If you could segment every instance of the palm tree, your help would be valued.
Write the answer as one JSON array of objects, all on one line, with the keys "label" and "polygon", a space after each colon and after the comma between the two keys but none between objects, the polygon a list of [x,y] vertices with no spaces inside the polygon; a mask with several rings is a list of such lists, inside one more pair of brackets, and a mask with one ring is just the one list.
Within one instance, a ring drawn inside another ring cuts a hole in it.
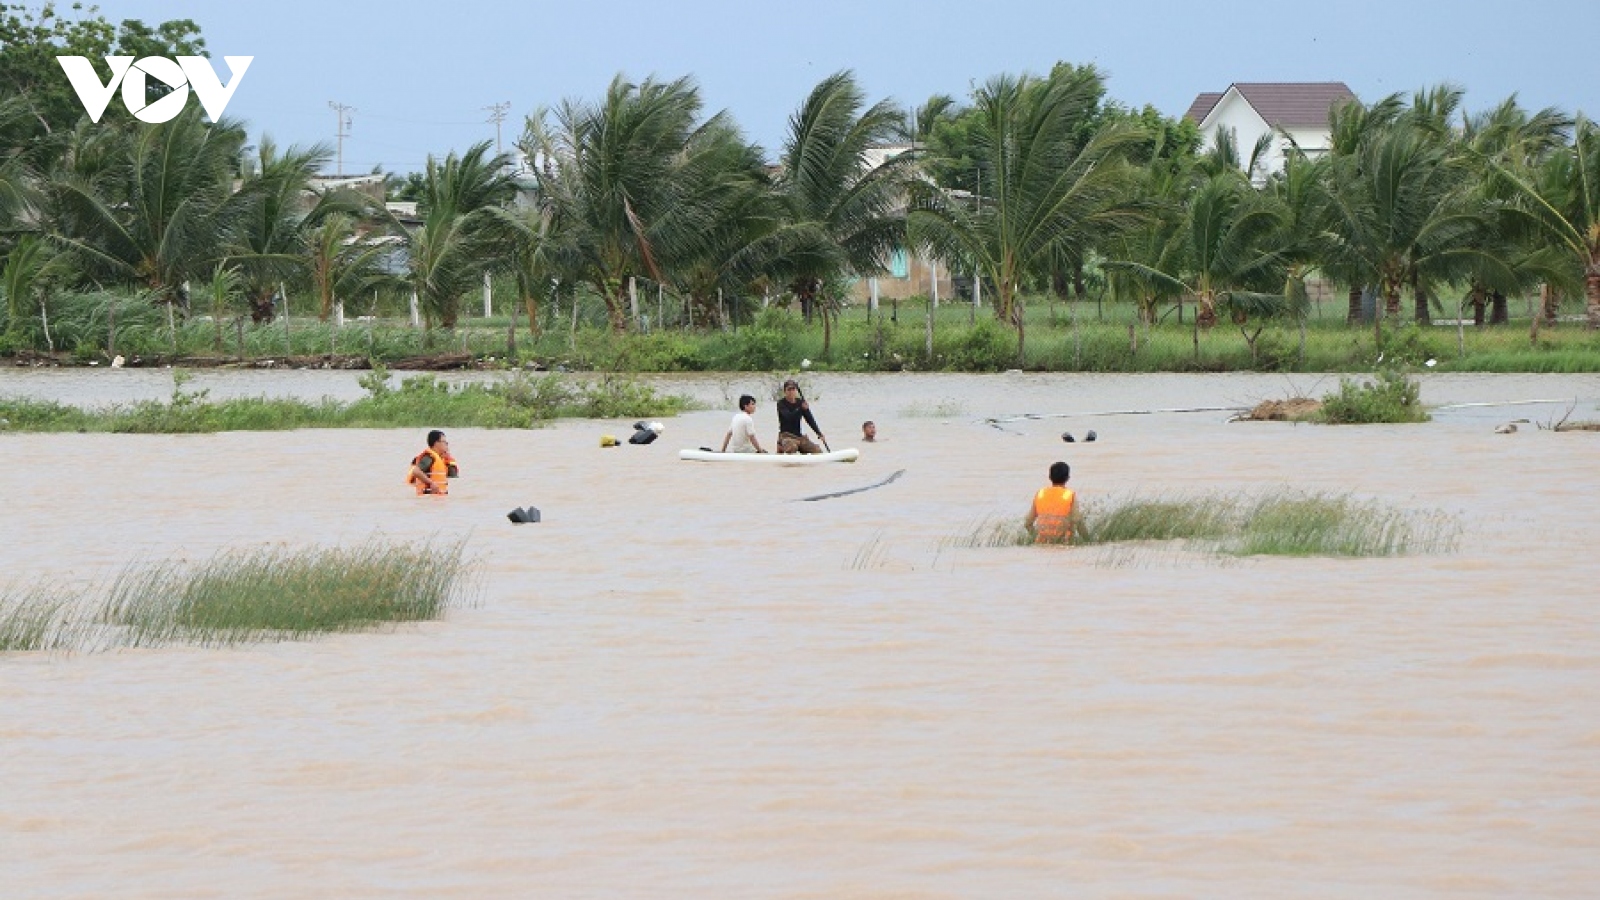
[{"label": "palm tree", "polygon": [[1444,276],[1483,252],[1472,244],[1486,222],[1485,210],[1464,191],[1467,172],[1460,155],[1422,127],[1402,121],[1369,135],[1353,155],[1335,157],[1331,164],[1331,256],[1343,270],[1365,272],[1364,282],[1377,285],[1384,302],[1384,317],[1398,317],[1402,289],[1425,290],[1428,279]]},{"label": "palm tree", "polygon": [[905,245],[905,185],[916,162],[910,150],[879,159],[869,151],[889,144],[904,131],[903,113],[887,99],[863,110],[866,98],[850,71],[841,71],[819,82],[791,118],[775,186],[782,223],[758,249],[768,257],[774,274],[787,281],[807,317],[815,310],[823,314],[825,353],[831,344],[831,320],[841,298],[828,294],[826,287],[850,276],[863,276],[886,270],[891,252]]},{"label": "palm tree", "polygon": [[20,239],[0,267],[0,296],[7,314],[7,332],[14,335],[22,335],[30,318],[37,313],[46,348],[53,353],[55,347],[50,333],[48,303],[53,281],[62,274],[62,258],[53,252],[49,244],[37,236],[27,235]]},{"label": "palm tree", "polygon": [[[262,140],[254,166],[244,174],[239,191],[245,201],[239,220],[238,230],[230,256],[240,273],[241,287],[249,303],[252,318],[257,324],[273,320],[273,297],[282,282],[303,276],[306,270],[305,231],[334,209],[348,208],[356,201],[344,194],[323,196],[313,211],[304,209],[314,175],[332,159],[332,149],[320,144],[307,149],[292,147],[282,154],[270,137]],[[325,304],[319,314],[325,320],[331,309]]]},{"label": "palm tree", "polygon": [[759,155],[745,143],[727,115],[720,113],[702,122],[700,93],[689,78],[633,84],[618,74],[598,106],[567,100],[557,113],[554,130],[546,125],[543,111],[531,117],[521,146],[535,164],[536,198],[549,217],[538,229],[548,247],[547,259],[561,261],[566,280],[590,283],[604,300],[613,330],[628,329],[628,279],[645,276],[659,283],[670,280],[675,266],[703,257],[728,193],[758,177]]},{"label": "palm tree", "polygon": [[1287,220],[1286,210],[1269,195],[1255,191],[1239,169],[1228,169],[1205,180],[1189,200],[1183,233],[1185,271],[1165,272],[1129,261],[1113,261],[1107,266],[1126,269],[1165,289],[1196,295],[1198,302],[1194,333],[1195,351],[1198,356],[1200,331],[1215,325],[1219,304],[1225,305],[1255,354],[1255,336],[1243,329],[1248,320],[1267,318],[1285,311],[1291,305],[1282,291],[1287,271],[1286,257],[1280,246]]},{"label": "palm tree", "polygon": [[1515,198],[1515,210],[1566,256],[1571,267],[1579,271],[1586,300],[1586,326],[1591,329],[1600,328],[1600,126],[1583,116],[1579,116],[1574,131],[1572,145],[1550,155],[1529,177],[1500,162],[1491,162],[1492,168],[1506,180]]},{"label": "palm tree", "polygon": [[442,163],[430,155],[424,174],[424,192],[417,209],[424,222],[407,236],[408,282],[417,295],[430,329],[435,323],[453,329],[458,318],[461,298],[480,283],[484,272],[509,253],[513,245],[517,228],[515,218],[504,208],[516,191],[515,181],[505,172],[510,159],[504,154],[489,156],[489,141],[477,143],[460,156],[450,153]]},{"label": "palm tree", "polygon": [[399,286],[397,278],[384,267],[392,248],[382,235],[374,237],[363,234],[355,217],[343,212],[331,212],[303,234],[303,242],[309,282],[320,308],[331,311],[345,299],[363,296],[375,290],[395,291]]},{"label": "palm tree", "polygon": [[1141,221],[1140,209],[1129,189],[1133,172],[1120,155],[1144,136],[1142,130],[1126,125],[1108,125],[1082,145],[1073,137],[1084,110],[1098,100],[1099,90],[1097,79],[1069,78],[1038,79],[1003,75],[992,78],[974,96],[978,122],[973,131],[976,153],[989,176],[981,207],[953,202],[945,195],[925,191],[909,217],[914,238],[950,261],[970,260],[996,286],[995,314],[1017,331],[1019,366],[1025,356],[1024,285],[1044,274],[1052,258],[1060,254],[1081,259],[1092,243]]},{"label": "palm tree", "polygon": [[184,283],[207,279],[233,242],[249,198],[232,189],[245,132],[240,125],[226,118],[212,125],[203,121],[197,106],[160,125],[138,125],[128,140],[126,156],[60,172],[47,184],[52,239],[83,261],[89,275],[139,285],[170,310],[184,298]]}]

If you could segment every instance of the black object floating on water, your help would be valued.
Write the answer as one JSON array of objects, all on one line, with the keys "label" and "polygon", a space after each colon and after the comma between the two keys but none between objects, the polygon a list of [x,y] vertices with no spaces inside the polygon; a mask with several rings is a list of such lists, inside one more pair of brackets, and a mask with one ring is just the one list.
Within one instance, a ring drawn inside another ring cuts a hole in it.
[{"label": "black object floating on water", "polygon": [[1097,440],[1097,435],[1094,430],[1090,430],[1085,437],[1085,442],[1092,442]]},{"label": "black object floating on water", "polygon": [[1071,443],[1075,442],[1074,436],[1069,432],[1064,432],[1061,437],[1063,441],[1067,443]]},{"label": "black object floating on water", "polygon": [[540,511],[536,507],[530,506],[525,509],[521,508],[516,508],[506,515],[513,524],[537,523],[541,521]]}]

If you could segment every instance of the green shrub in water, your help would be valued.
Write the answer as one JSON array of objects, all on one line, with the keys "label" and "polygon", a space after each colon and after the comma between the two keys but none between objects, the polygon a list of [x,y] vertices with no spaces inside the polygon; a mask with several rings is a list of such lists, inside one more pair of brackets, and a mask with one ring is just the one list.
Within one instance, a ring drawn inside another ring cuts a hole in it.
[{"label": "green shrub in water", "polygon": [[1373,382],[1361,382],[1346,378],[1341,380],[1339,391],[1325,396],[1320,416],[1322,421],[1332,424],[1414,423],[1428,421],[1429,417],[1419,402],[1420,384],[1397,369],[1387,368],[1378,371]]}]

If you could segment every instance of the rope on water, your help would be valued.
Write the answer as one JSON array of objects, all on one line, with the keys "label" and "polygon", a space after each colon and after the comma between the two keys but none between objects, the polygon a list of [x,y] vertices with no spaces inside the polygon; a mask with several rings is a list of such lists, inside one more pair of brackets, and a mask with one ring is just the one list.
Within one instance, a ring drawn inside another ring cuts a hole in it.
[{"label": "rope on water", "polygon": [[903,475],[906,470],[902,469],[896,471],[884,479],[876,483],[852,489],[800,498],[800,502],[816,501],[850,495],[881,487],[893,482]]},{"label": "rope on water", "polygon": [[1209,406],[1203,407],[1143,409],[1040,414],[1036,413],[1028,413],[1002,417],[990,417],[985,419],[986,423],[997,427],[1000,423],[1058,418],[1131,415],[1147,415],[1163,413],[1237,412],[1248,409],[1248,407],[1230,406]]},{"label": "rope on water", "polygon": [[1473,402],[1450,404],[1432,407],[1433,410],[1442,410],[1506,406],[1569,403],[1577,403],[1577,398],[1560,398],[1560,399],[1477,402]]}]

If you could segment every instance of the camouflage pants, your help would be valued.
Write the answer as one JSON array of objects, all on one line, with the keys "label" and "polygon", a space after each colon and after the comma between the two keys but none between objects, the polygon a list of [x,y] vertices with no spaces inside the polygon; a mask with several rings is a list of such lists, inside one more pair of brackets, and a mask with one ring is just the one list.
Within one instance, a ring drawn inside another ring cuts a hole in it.
[{"label": "camouflage pants", "polygon": [[820,454],[824,452],[822,448],[806,437],[785,432],[780,432],[777,443],[777,452],[781,454],[799,453],[804,454]]}]

